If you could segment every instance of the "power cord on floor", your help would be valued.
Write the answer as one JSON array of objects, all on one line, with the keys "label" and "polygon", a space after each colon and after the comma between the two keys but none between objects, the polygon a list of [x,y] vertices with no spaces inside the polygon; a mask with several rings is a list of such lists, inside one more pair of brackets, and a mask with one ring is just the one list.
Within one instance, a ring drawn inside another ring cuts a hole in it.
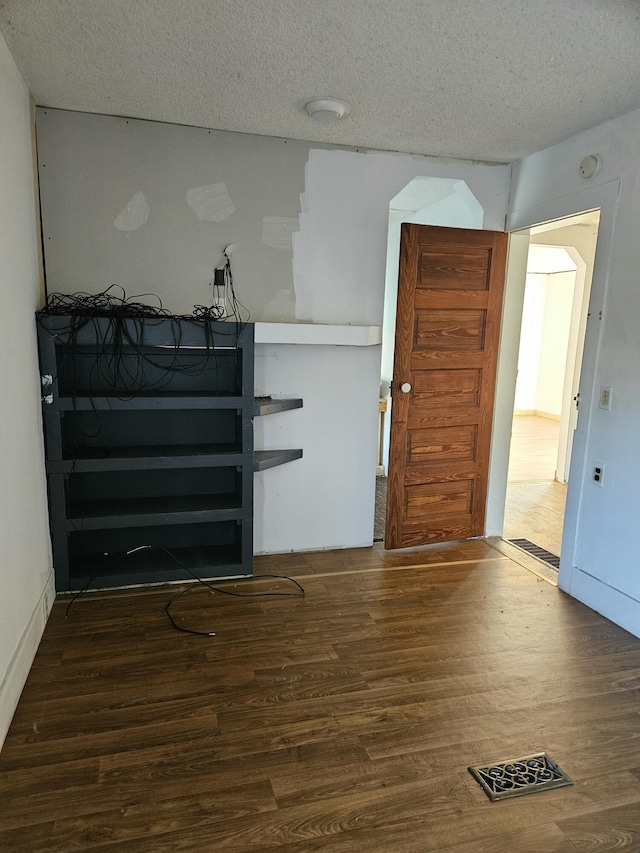
[{"label": "power cord on floor", "polygon": [[[165,606],[165,612],[173,628],[178,631],[199,636],[211,637],[216,636],[216,631],[201,631],[185,627],[177,623],[172,615],[171,609],[177,600],[202,585],[212,592],[239,598],[272,597],[305,597],[304,588],[294,579],[288,576],[272,574],[266,574],[256,577],[240,578],[231,578],[221,581],[217,581],[215,585],[196,574],[168,549],[161,546],[142,545],[119,555],[107,564],[103,570],[91,576],[82,589],[76,593],[68,604],[65,613],[65,620],[68,616],[71,607],[77,599],[87,592],[92,582],[109,567],[128,556],[141,551],[154,550],[163,552],[194,579],[197,583],[189,586],[175,594]],[[286,581],[294,585],[298,591],[288,592],[271,590],[256,592],[239,593],[221,588],[220,584],[231,583],[235,585],[263,579],[268,578]]]},{"label": "power cord on floor", "polygon": [[152,546],[146,545],[142,545],[120,554],[111,560],[98,571],[91,575],[83,587],[77,592],[73,596],[67,605],[64,618],[67,619],[71,608],[75,601],[86,593],[93,582],[108,569],[123,559],[141,551],[150,549]]}]

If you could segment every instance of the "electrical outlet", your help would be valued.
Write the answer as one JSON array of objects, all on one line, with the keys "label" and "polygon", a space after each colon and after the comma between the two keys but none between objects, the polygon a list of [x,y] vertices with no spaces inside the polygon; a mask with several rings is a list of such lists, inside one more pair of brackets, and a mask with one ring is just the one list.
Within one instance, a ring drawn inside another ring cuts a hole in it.
[{"label": "electrical outlet", "polygon": [[605,468],[602,463],[598,463],[594,465],[592,477],[593,481],[598,485],[602,487],[604,479]]},{"label": "electrical outlet", "polygon": [[599,408],[607,410],[611,410],[612,386],[601,386],[600,393]]}]

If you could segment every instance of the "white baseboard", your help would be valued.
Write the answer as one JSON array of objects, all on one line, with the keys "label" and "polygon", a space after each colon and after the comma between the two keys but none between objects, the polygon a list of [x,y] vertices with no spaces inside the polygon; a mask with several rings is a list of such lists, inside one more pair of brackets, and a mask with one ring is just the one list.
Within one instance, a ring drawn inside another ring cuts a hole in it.
[{"label": "white baseboard", "polygon": [[358,541],[347,545],[335,544],[323,546],[311,546],[303,548],[271,550],[254,550],[254,556],[273,556],[297,553],[318,553],[328,551],[336,551],[363,548],[370,548],[374,545],[373,538],[373,530],[370,538],[364,541]]},{"label": "white baseboard", "polygon": [[514,410],[513,415],[517,417],[524,416],[534,416],[547,419],[553,420],[558,422],[561,420],[561,416],[559,414],[551,413],[540,410],[535,409],[533,410]]},{"label": "white baseboard", "polygon": [[3,745],[36,653],[55,597],[54,575],[52,570],[49,575],[9,664],[7,671],[4,675],[0,684],[0,750]]},{"label": "white baseboard", "polygon": [[[581,602],[631,633],[636,637],[640,637],[640,602],[604,583],[592,576],[574,567],[571,576],[569,593]],[[562,581],[559,585],[564,588]]]}]

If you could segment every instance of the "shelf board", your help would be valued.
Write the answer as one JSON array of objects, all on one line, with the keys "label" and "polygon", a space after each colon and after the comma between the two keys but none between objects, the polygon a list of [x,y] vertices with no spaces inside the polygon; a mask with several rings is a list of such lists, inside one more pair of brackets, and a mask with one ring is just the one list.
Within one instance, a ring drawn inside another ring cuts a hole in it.
[{"label": "shelf board", "polygon": [[255,416],[262,416],[295,409],[303,407],[303,401],[301,398],[281,399],[274,399],[268,396],[263,397],[256,397],[254,412]]},{"label": "shelf board", "polygon": [[173,468],[241,466],[245,463],[247,455],[252,456],[251,451],[245,453],[235,445],[192,445],[112,447],[108,455],[104,448],[79,448],[77,458],[47,461],[47,472],[53,474],[130,470],[147,470]]},{"label": "shelf board", "polygon": [[282,449],[280,450],[272,450],[254,451],[254,471],[261,471],[276,467],[303,457],[303,449]]},{"label": "shelf board", "polygon": [[66,531],[73,532],[103,529],[207,522],[244,519],[251,515],[251,508],[240,507],[240,495],[186,495],[184,496],[167,496],[150,498],[83,501],[77,504],[70,502],[69,515],[65,522]]},{"label": "shelf board", "polygon": [[46,409],[70,411],[117,410],[141,410],[148,409],[152,410],[221,409],[240,409],[246,406],[254,407],[254,398],[240,396],[207,394],[203,395],[181,394],[172,394],[164,396],[149,396],[141,395],[133,397],[119,397],[115,395],[83,396],[58,396]]},{"label": "shelf board", "polygon": [[194,580],[194,575],[203,579],[211,579],[229,577],[252,577],[241,561],[240,545],[231,544],[220,545],[167,548],[186,568],[182,568],[163,551],[158,548],[139,551],[130,557],[114,554],[107,559],[101,554],[74,557],[70,564],[69,590],[75,591],[84,588],[90,577],[94,578],[90,589],[122,587],[138,584],[157,584],[180,580]]}]

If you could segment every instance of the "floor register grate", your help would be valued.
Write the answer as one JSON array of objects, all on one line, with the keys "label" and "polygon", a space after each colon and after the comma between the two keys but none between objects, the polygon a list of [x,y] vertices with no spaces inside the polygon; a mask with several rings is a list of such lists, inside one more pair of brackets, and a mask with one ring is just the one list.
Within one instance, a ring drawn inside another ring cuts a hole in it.
[{"label": "floor register grate", "polygon": [[547,550],[524,538],[507,540],[512,544],[543,561],[557,570],[559,570],[560,562],[560,558]]},{"label": "floor register grate", "polygon": [[545,790],[571,785],[572,781],[567,775],[547,753],[541,753],[521,758],[467,768],[486,793],[490,800],[495,801]]}]

